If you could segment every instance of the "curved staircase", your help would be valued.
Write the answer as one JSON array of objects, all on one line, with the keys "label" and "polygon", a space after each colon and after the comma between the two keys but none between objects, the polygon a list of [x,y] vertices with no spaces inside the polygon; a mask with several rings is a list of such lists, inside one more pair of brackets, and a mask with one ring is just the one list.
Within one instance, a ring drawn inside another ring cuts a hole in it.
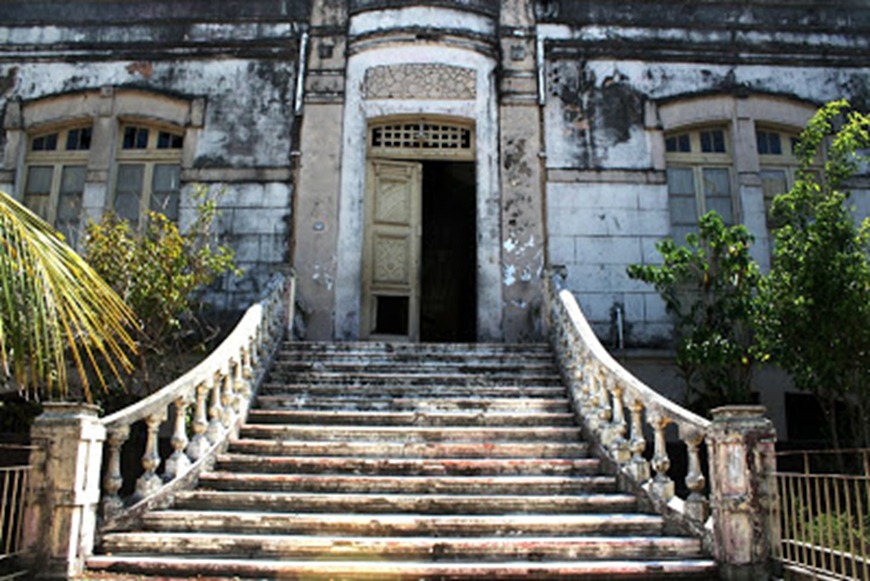
[{"label": "curved staircase", "polygon": [[548,347],[541,345],[469,344],[287,343],[238,436],[194,490],[177,494],[172,508],[147,512],[141,529],[104,534],[97,555],[88,560],[88,570],[175,577],[279,579],[435,579],[716,578],[715,562],[703,554],[699,539],[670,533],[661,516],[642,511],[635,496],[618,491],[616,477],[605,473],[584,442]]}]

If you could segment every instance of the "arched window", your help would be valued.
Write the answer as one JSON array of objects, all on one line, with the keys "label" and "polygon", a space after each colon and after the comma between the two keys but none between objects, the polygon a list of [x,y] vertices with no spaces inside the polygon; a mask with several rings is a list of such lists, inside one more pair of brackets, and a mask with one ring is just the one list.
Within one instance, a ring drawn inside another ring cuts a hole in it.
[{"label": "arched window", "polygon": [[144,215],[149,211],[161,212],[173,221],[178,219],[180,192],[181,157],[184,138],[182,130],[169,127],[150,126],[142,123],[126,123],[121,126],[119,146],[117,150],[113,194],[113,209],[121,217],[127,220],[135,227],[141,223]]},{"label": "arched window", "polygon": [[682,242],[688,233],[696,230],[700,216],[712,210],[716,210],[727,224],[733,224],[736,216],[732,184],[732,170],[733,160],[727,127],[705,127],[665,134],[666,166],[671,218],[672,235],[677,242]]},{"label": "arched window", "polygon": [[77,243],[81,233],[82,205],[92,133],[90,124],[38,131],[29,136],[25,163],[24,204],[60,231],[74,247]]},{"label": "arched window", "polygon": [[799,161],[795,154],[795,150],[798,140],[798,132],[761,125],[756,125],[756,138],[759,163],[759,174],[761,179],[765,210],[768,220],[768,229],[772,226],[770,219],[770,207],[775,196],[786,192],[793,187],[799,165]]}]

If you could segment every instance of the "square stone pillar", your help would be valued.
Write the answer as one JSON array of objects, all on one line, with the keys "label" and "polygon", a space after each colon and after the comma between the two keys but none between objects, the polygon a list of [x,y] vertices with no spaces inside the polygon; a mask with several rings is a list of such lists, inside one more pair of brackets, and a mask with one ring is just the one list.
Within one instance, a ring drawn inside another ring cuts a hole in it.
[{"label": "square stone pillar", "polygon": [[100,468],[106,431],[98,418],[98,408],[92,405],[69,403],[47,403],[43,414],[37,417],[31,429],[31,441],[35,448],[31,453],[32,473],[25,512],[23,548],[30,569],[43,578],[68,578],[81,573],[85,560],[92,552],[96,530],[97,508],[100,496]]},{"label": "square stone pillar", "polygon": [[774,563],[772,559],[774,547],[779,543],[779,508],[775,477],[775,429],[772,422],[764,416],[764,406],[723,406],[712,410],[713,422],[707,437],[709,452],[710,484],[710,500],[714,522],[714,547],[722,578],[731,581],[769,580]]}]

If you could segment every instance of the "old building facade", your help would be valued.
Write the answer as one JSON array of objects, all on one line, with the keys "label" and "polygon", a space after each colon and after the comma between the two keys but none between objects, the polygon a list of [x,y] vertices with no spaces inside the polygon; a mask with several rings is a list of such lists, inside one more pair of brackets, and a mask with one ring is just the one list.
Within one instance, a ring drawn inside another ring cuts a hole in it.
[{"label": "old building facade", "polygon": [[[601,336],[609,339],[616,330],[629,347],[667,346],[672,326],[656,293],[625,275],[627,264],[656,261],[655,241],[691,230],[704,210],[717,209],[730,223],[744,222],[757,237],[756,258],[764,265],[770,258],[765,206],[794,179],[793,138],[820,104],[841,97],[864,111],[870,106],[870,9],[863,0],[707,1],[465,0],[187,0],[72,0],[64,2],[0,1],[0,186],[37,210],[77,244],[83,224],[110,209],[136,223],[147,208],[161,209],[183,224],[193,216],[193,183],[222,189],[221,237],[234,247],[244,276],[229,279],[213,294],[219,308],[240,308],[258,293],[271,272],[293,266],[299,274],[299,333],[313,340],[369,338],[522,341],[541,338],[542,274],[547,266],[564,265],[568,282]],[[870,187],[859,179],[854,194],[859,213],[870,212]]]}]

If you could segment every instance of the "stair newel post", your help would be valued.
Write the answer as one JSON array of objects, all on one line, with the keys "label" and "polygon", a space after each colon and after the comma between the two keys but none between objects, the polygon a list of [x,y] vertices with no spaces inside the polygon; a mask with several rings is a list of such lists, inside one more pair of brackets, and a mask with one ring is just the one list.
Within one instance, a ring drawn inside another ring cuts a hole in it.
[{"label": "stair newel post", "polygon": [[121,471],[121,449],[129,437],[129,426],[122,425],[109,429],[106,438],[108,452],[106,463],[106,472],[103,478],[102,510],[103,518],[110,521],[123,509],[124,505],[119,493],[123,485],[123,477]]},{"label": "stair newel post", "polygon": [[629,472],[634,476],[635,481],[643,483],[650,479],[650,466],[644,455],[646,448],[646,442],[643,432],[643,422],[642,417],[644,409],[644,405],[640,399],[634,398],[629,405],[631,421],[631,432],[629,444],[629,449],[632,455],[629,467]]},{"label": "stair newel post", "polygon": [[160,458],[158,448],[158,434],[160,426],[166,418],[166,410],[154,413],[145,418],[145,423],[147,430],[147,434],[145,450],[141,461],[144,472],[136,482],[136,495],[140,498],[146,498],[158,490],[163,484],[162,479],[157,474],[157,470],[160,464]]},{"label": "stair newel post", "polygon": [[620,465],[624,465],[628,463],[631,457],[630,452],[626,438],[627,431],[627,427],[625,419],[623,395],[624,397],[624,387],[620,381],[614,379],[611,384],[613,410],[611,426],[611,443],[610,448],[611,454],[615,461]]},{"label": "stair newel post", "polygon": [[708,504],[703,492],[706,484],[706,480],[701,469],[700,447],[704,440],[704,434],[700,430],[689,428],[684,435],[681,428],[681,438],[687,447],[688,467],[685,483],[690,492],[685,504],[685,511],[689,517],[701,523],[705,522],[708,515]]},{"label": "stair newel post", "polygon": [[185,453],[185,449],[188,445],[189,441],[186,430],[186,421],[187,411],[190,405],[190,401],[183,397],[179,397],[174,401],[175,411],[175,418],[173,434],[170,440],[173,452],[165,463],[164,475],[168,481],[182,476],[191,467],[191,461]]},{"label": "stair newel post", "polygon": [[675,494],[675,484],[668,474],[671,462],[667,452],[665,434],[666,427],[671,423],[671,419],[659,412],[648,413],[648,420],[654,431],[654,453],[651,464],[655,474],[650,483],[653,494],[667,503]]},{"label": "stair newel post", "polygon": [[223,427],[222,420],[223,412],[221,404],[221,391],[220,372],[216,372],[211,376],[210,387],[210,405],[208,411],[209,422],[206,433],[206,437],[210,443],[214,444],[218,441],[223,431]]},{"label": "stair newel post", "polygon": [[229,429],[234,423],[236,418],[232,404],[234,399],[233,395],[231,378],[229,373],[221,372],[219,380],[221,391],[221,404],[223,409],[222,418],[222,424],[225,429]]},{"label": "stair newel post", "polygon": [[209,445],[205,435],[208,425],[206,410],[206,397],[208,390],[208,385],[204,382],[200,382],[196,387],[196,395],[194,417],[192,425],[193,436],[187,448],[187,455],[194,462],[198,460],[204,455],[207,450]]}]

